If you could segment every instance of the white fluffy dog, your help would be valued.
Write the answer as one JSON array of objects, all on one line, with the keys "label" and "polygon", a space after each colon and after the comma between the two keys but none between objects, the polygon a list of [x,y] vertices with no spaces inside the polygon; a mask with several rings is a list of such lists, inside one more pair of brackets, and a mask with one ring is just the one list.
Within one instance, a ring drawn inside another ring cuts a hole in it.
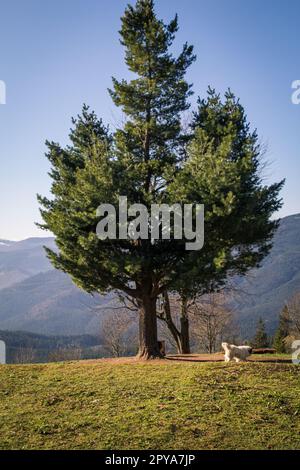
[{"label": "white fluffy dog", "polygon": [[252,354],[252,348],[249,346],[238,346],[223,342],[222,347],[225,352],[224,358],[226,363],[233,359],[237,362],[244,361],[246,361],[248,356]]}]

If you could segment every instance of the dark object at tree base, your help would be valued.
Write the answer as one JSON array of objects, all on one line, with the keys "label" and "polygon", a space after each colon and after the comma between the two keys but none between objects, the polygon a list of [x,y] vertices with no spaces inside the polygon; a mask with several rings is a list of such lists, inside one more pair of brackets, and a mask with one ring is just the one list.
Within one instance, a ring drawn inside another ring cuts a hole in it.
[{"label": "dark object at tree base", "polygon": [[159,350],[162,356],[165,357],[166,355],[166,342],[164,341],[158,341],[158,344]]}]

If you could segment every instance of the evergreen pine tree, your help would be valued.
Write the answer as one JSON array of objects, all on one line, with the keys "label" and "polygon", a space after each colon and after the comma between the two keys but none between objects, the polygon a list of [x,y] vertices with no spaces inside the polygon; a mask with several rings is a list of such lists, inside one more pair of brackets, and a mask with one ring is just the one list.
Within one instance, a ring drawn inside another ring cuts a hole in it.
[{"label": "evergreen pine tree", "polygon": [[[251,131],[244,109],[240,102],[229,89],[225,94],[224,101],[214,89],[209,88],[206,99],[198,99],[198,108],[194,115],[192,124],[193,136],[187,150],[188,158],[185,167],[178,174],[172,188],[176,195],[173,200],[197,200],[200,194],[205,206],[205,253],[190,255],[190,263],[182,264],[183,275],[177,275],[175,280],[176,290],[183,299],[190,299],[216,290],[223,286],[227,278],[234,275],[244,275],[251,267],[258,267],[271,248],[273,235],[278,225],[276,221],[270,221],[269,217],[278,206],[277,194],[282,186],[282,182],[269,186],[263,186],[261,178],[261,149],[256,131]],[[181,328],[175,328],[170,315],[165,315],[165,320],[179,347],[179,352],[188,352],[188,321],[187,302],[182,302]]]},{"label": "evergreen pine tree", "polygon": [[[183,156],[186,138],[181,128],[181,113],[189,108],[187,100],[191,93],[191,87],[184,79],[185,72],[195,59],[192,47],[185,44],[178,57],[174,57],[168,52],[178,28],[177,15],[169,24],[165,24],[155,16],[153,0],[138,0],[135,6],[128,5],[122,20],[121,42],[125,49],[125,58],[128,69],[138,77],[129,82],[113,79],[113,88],[110,93],[115,104],[120,107],[127,117],[126,125],[115,132],[112,146],[107,130],[85,107],[82,115],[74,123],[75,127],[70,134],[72,145],[64,150],[57,143],[48,143],[49,151],[47,156],[53,167],[51,174],[53,180],[52,191],[55,197],[52,201],[38,196],[43,208],[41,212],[45,222],[43,227],[51,230],[55,234],[59,250],[58,254],[48,250],[48,255],[55,266],[69,273],[79,286],[90,292],[104,292],[111,289],[118,290],[136,300],[140,313],[140,356],[146,358],[160,356],[157,341],[156,298],[162,290],[160,283],[170,269],[173,259],[162,244],[153,247],[150,240],[130,240],[102,241],[98,239],[95,232],[97,223],[96,208],[102,203],[111,203],[117,206],[118,196],[127,196],[128,204],[142,203],[149,208],[152,203],[169,202],[166,192],[167,182],[173,177]],[[180,242],[174,252],[183,253],[184,242]]]}]

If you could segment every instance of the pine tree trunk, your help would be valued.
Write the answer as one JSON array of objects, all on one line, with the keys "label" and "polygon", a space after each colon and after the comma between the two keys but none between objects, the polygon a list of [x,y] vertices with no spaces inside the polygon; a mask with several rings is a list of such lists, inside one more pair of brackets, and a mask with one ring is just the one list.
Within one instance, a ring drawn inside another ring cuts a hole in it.
[{"label": "pine tree trunk", "polygon": [[190,354],[189,324],[187,306],[187,301],[184,299],[182,299],[181,304],[180,329],[180,331],[176,326],[172,318],[169,296],[166,290],[163,295],[164,297],[164,319],[174,340],[176,344],[178,354]]},{"label": "pine tree trunk", "polygon": [[182,317],[181,317],[180,321],[181,325],[180,340],[180,354],[190,354],[190,347],[189,328],[189,322],[188,318],[186,316]]},{"label": "pine tree trunk", "polygon": [[139,311],[139,349],[138,358],[147,360],[152,359],[162,358],[163,357],[159,350],[157,334],[157,327],[156,304],[156,298],[152,298],[149,296],[144,296],[139,302],[140,306]]},{"label": "pine tree trunk", "polygon": [[180,344],[181,354],[190,354],[190,346],[189,329],[188,308],[188,306],[186,298],[182,297],[181,302],[181,312],[180,323],[181,327],[180,336]]}]

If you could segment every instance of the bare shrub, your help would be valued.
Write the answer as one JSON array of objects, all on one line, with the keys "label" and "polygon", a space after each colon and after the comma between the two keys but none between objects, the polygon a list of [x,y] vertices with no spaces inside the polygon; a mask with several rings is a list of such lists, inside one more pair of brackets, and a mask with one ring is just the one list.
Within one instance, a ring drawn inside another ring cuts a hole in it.
[{"label": "bare shrub", "polygon": [[286,306],[287,308],[287,312],[290,323],[290,331],[292,336],[300,337],[300,292],[297,292],[291,299],[287,304]]},{"label": "bare shrub", "polygon": [[213,294],[206,295],[196,300],[190,308],[191,331],[193,336],[199,345],[201,350],[209,353],[213,353],[220,350],[220,345],[222,341],[230,336],[233,336],[234,330],[233,314],[227,305],[227,299],[223,293],[211,293]]},{"label": "bare shrub", "polygon": [[136,318],[136,314],[124,308],[120,308],[113,311],[102,321],[102,334],[104,341],[104,345],[105,347],[113,357],[120,357],[128,354],[132,354],[135,350],[137,342],[135,323]]},{"label": "bare shrub", "polygon": [[35,362],[36,357],[36,353],[34,349],[31,347],[20,347],[16,352],[14,358],[14,362],[20,364],[32,363]]},{"label": "bare shrub", "polygon": [[67,348],[59,348],[52,351],[48,354],[48,358],[49,362],[59,362],[76,360],[80,360],[82,357],[82,352],[81,348],[77,347],[69,347]]}]

